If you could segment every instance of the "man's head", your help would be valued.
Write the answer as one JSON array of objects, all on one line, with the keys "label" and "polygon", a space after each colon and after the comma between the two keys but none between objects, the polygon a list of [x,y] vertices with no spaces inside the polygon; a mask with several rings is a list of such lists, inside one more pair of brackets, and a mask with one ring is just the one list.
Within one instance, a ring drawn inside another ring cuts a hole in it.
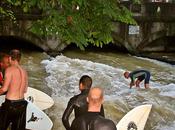
[{"label": "man's head", "polygon": [[9,55],[12,61],[16,61],[20,62],[21,56],[21,52],[19,50],[15,49],[14,49],[10,51]]},{"label": "man's head", "polygon": [[94,87],[92,88],[91,88],[88,94],[87,100],[89,104],[89,106],[88,110],[93,111],[100,111],[102,103],[103,103],[103,90],[99,87]]},{"label": "man's head", "polygon": [[5,54],[4,55],[2,58],[1,63],[1,69],[5,70],[8,66],[9,68],[10,63],[9,62],[9,55]]},{"label": "man's head", "polygon": [[129,72],[125,71],[127,72],[124,72],[124,77],[128,79],[129,77]]},{"label": "man's head", "polygon": [[4,53],[0,53],[0,67],[1,71],[5,70],[8,66],[9,68],[10,63],[9,65],[9,55],[8,55]]},{"label": "man's head", "polygon": [[79,83],[79,87],[80,91],[84,90],[85,89],[90,89],[92,84],[92,80],[91,77],[88,76],[88,75],[84,75],[80,78]]}]

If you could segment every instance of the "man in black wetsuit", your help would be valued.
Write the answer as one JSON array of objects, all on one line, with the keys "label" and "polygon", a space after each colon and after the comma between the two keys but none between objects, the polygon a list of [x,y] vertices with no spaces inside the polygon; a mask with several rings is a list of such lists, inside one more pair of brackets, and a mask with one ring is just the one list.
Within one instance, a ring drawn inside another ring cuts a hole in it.
[{"label": "man in black wetsuit", "polygon": [[[75,118],[79,117],[81,115],[85,114],[87,112],[88,108],[87,100],[86,99],[92,84],[92,78],[87,75],[85,75],[81,77],[79,83],[79,89],[81,92],[80,94],[76,95],[69,100],[67,107],[64,112],[62,118],[62,120],[63,124],[66,129],[66,130],[70,130],[70,126],[69,119],[70,115],[74,109]],[[102,105],[101,110],[101,115],[104,116],[104,110]]]},{"label": "man in black wetsuit", "polygon": [[85,114],[73,120],[70,130],[117,130],[116,126],[112,120],[106,119],[100,115],[100,109],[103,102],[103,91],[102,89],[98,87],[93,87],[95,88],[91,88],[87,98],[88,103],[88,112]]},{"label": "man in black wetsuit", "polygon": [[8,127],[10,123],[12,123],[11,128],[11,130],[25,130],[26,120],[26,113],[27,101],[24,100],[24,94],[27,90],[28,84],[28,80],[26,71],[20,66],[19,61],[20,63],[21,54],[19,50],[12,50],[10,53],[9,61],[10,65],[5,71],[5,79],[3,85],[0,89],[0,95],[6,93],[5,101],[2,105],[0,111],[0,130],[6,130]]},{"label": "man in black wetsuit", "polygon": [[[145,70],[141,69],[143,70],[135,70],[131,72],[130,73],[126,71],[125,73],[124,71],[124,77],[128,79],[129,77],[131,79],[130,86],[131,89],[132,87],[132,86],[136,85],[136,87],[140,88],[140,81],[141,83],[144,79],[145,80],[144,84],[145,88],[149,88],[149,84],[150,76],[151,76],[149,71]],[[136,81],[134,80],[137,79]]]}]

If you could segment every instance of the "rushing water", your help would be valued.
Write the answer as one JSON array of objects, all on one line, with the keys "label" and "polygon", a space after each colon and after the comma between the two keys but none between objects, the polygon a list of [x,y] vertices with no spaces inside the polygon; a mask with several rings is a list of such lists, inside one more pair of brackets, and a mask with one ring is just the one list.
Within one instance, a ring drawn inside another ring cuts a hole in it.
[{"label": "rushing water", "polygon": [[[22,62],[24,66],[29,72],[29,82],[30,86],[41,90],[50,95],[54,99],[55,103],[53,107],[45,111],[49,115],[52,120],[54,124],[53,130],[65,130],[62,124],[61,119],[64,110],[66,106],[69,99],[74,95],[79,93],[78,86],[79,79],[82,75],[87,74],[92,77],[93,81],[93,86],[99,86],[104,88],[105,94],[105,100],[104,105],[106,117],[112,119],[116,123],[130,110],[135,107],[139,105],[146,104],[153,104],[153,107],[146,125],[144,130],[175,130],[175,66],[174,66],[161,62],[144,58],[135,57],[128,54],[119,53],[99,52],[95,52],[91,51],[87,52],[83,52],[75,50],[68,50],[61,55],[54,58],[49,56],[44,53],[38,52],[32,52],[34,53],[26,52],[24,53],[24,57]],[[139,68],[144,68],[150,70],[152,75],[150,84],[151,88],[147,90],[143,89],[137,90],[135,88],[131,90],[128,88],[129,80],[127,80],[123,77],[123,73],[126,69],[130,71]]]}]

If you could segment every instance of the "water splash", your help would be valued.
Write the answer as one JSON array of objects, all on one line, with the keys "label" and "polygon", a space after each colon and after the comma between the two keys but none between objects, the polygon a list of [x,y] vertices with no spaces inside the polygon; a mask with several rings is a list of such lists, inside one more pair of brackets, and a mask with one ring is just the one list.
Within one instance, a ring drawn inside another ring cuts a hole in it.
[{"label": "water splash", "polygon": [[[42,61],[42,63],[45,67],[49,77],[46,77],[47,84],[52,90],[52,96],[55,100],[57,104],[55,105],[61,104],[66,106],[68,99],[74,95],[79,93],[78,84],[79,86],[79,80],[82,75],[89,75],[93,80],[93,86],[100,86],[104,89],[105,93],[105,98],[108,114],[113,120],[117,122],[121,118],[121,114],[124,114],[134,107],[144,104],[153,104],[156,108],[156,110],[152,115],[156,123],[156,119],[160,117],[163,118],[161,122],[156,124],[150,123],[151,128],[158,127],[161,123],[165,121],[161,110],[164,106],[165,115],[171,115],[167,120],[171,122],[175,119],[175,105],[173,105],[173,101],[175,97],[175,91],[174,93],[175,84],[173,83],[167,84],[165,85],[158,82],[152,81],[150,83],[151,89],[146,90],[144,89],[137,90],[136,88],[130,89],[128,88],[130,80],[126,80],[123,76],[124,69],[114,67],[107,65],[86,60],[72,59],[62,55],[57,57]],[[161,76],[165,76],[165,80],[167,75],[172,75],[163,70]],[[170,70],[175,69],[170,67]],[[171,78],[175,77],[173,74]],[[117,115],[116,112],[121,113]],[[60,117],[62,115],[59,113]],[[140,85],[143,86],[143,83]]]}]

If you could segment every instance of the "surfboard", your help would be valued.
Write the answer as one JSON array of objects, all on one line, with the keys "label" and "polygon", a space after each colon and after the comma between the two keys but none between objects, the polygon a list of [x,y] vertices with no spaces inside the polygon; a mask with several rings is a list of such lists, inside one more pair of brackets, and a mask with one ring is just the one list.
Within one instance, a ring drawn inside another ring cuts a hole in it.
[{"label": "surfboard", "polygon": [[[49,117],[39,108],[31,102],[30,101],[26,101],[28,102],[26,113],[26,129],[31,130],[51,130],[51,129],[53,125],[53,124]],[[0,96],[0,99],[2,99],[2,96]],[[0,106],[2,103],[3,102],[0,102]],[[12,129],[10,128],[8,128],[8,130]],[[4,98],[6,97],[4,96],[3,96]]]},{"label": "surfboard", "polygon": [[117,127],[117,130],[144,130],[145,125],[147,120],[152,107],[152,105],[150,104],[145,104],[147,105],[142,105],[135,108],[128,112],[119,122],[116,127]]},{"label": "surfboard", "polygon": [[29,101],[28,101],[26,118],[26,129],[33,130],[51,130],[51,129],[53,125],[53,124],[49,117],[39,108]]},{"label": "surfboard", "polygon": [[32,102],[38,107],[42,110],[44,110],[50,108],[54,103],[53,99],[49,96],[43,92],[33,88],[29,87],[28,88],[27,93],[25,95],[25,99],[31,102]]},{"label": "surfboard", "polygon": [[[43,92],[33,88],[29,87],[28,88],[27,93],[25,95],[25,99],[31,102],[32,102],[38,107],[42,110],[44,110],[50,108],[54,103],[53,99],[49,96]],[[5,95],[1,95],[3,96],[0,96],[0,105],[3,101],[4,103],[5,97]]]}]

